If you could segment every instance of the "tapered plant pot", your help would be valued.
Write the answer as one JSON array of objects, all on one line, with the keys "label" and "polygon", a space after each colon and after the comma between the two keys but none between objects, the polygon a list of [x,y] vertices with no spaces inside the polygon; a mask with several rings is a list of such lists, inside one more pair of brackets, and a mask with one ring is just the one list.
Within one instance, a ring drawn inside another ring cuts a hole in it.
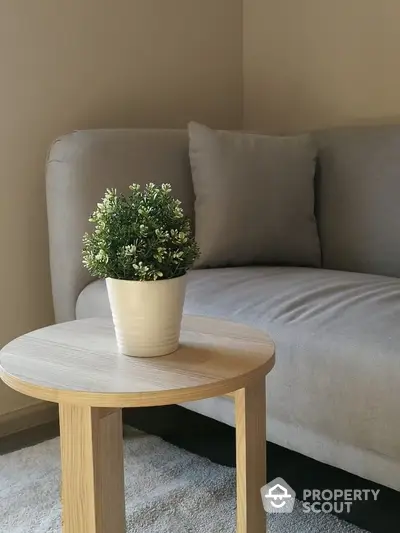
[{"label": "tapered plant pot", "polygon": [[129,356],[140,357],[155,357],[165,355],[173,352],[178,349],[187,275],[171,279],[152,281],[132,281],[109,278],[106,279],[107,288],[112,314],[119,352]]}]

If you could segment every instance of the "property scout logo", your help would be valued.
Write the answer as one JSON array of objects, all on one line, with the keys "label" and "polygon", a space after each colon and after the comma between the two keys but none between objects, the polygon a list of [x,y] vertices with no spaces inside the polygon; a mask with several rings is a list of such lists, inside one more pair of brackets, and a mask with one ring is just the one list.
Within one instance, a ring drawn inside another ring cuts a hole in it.
[{"label": "property scout logo", "polygon": [[[305,489],[302,494],[298,495],[300,505],[304,513],[349,513],[351,509],[352,505],[355,501],[377,501],[380,490],[366,489],[337,489],[331,490]],[[295,491],[281,478],[277,478],[261,488],[261,495],[264,508],[267,513],[291,513],[294,508],[296,497]]]},{"label": "property scout logo", "polygon": [[265,486],[261,490],[261,494],[263,501],[264,509],[269,513],[291,513],[293,510],[295,502],[296,494],[292,488],[281,478],[277,478]]}]

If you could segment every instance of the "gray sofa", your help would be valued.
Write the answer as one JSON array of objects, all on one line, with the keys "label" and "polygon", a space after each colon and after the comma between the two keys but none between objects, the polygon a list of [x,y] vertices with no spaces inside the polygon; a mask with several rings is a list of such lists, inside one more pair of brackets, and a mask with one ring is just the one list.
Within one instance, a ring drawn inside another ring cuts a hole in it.
[{"label": "gray sofa", "polygon": [[[400,245],[400,127],[389,127],[334,130],[314,135],[319,148],[316,184],[316,212],[322,252],[322,268],[271,266],[243,267],[193,270],[190,275],[185,306],[186,313],[223,317],[250,324],[269,332],[277,344],[277,365],[268,382],[268,428],[271,441],[319,460],[400,490]],[[49,154],[47,168],[47,192],[52,282],[56,320],[63,321],[96,316],[111,316],[104,281],[91,279],[81,265],[81,241],[83,233],[89,229],[88,217],[107,186],[126,190],[131,182],[170,182],[176,195],[182,199],[186,212],[192,216],[194,195],[188,158],[188,139],[185,130],[95,130],[74,132],[55,141]],[[229,398],[217,398],[191,404],[186,407],[233,425],[233,404]]]}]

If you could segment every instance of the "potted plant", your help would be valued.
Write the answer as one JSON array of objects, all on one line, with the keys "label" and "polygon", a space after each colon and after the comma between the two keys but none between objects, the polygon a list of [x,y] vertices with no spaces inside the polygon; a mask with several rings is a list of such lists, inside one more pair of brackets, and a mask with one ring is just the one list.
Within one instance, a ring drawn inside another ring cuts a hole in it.
[{"label": "potted plant", "polygon": [[114,189],[107,189],[104,197],[89,220],[94,224],[94,231],[90,234],[86,233],[83,238],[83,263],[92,275],[105,279],[111,308],[119,351],[124,354],[139,357],[151,357],[165,355],[176,350],[178,346],[186,284],[186,274],[200,253],[192,232],[190,221],[184,214],[179,201],[172,196],[172,190],[169,184],[156,185],[149,182],[143,189],[137,184],[131,185],[129,195],[120,194]]}]

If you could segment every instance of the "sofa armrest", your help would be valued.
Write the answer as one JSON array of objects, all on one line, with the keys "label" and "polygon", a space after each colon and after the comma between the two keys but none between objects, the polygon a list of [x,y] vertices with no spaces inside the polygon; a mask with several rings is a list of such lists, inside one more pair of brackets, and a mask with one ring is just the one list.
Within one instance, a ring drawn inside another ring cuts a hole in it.
[{"label": "sofa armrest", "polygon": [[81,255],[83,234],[91,228],[88,219],[107,187],[114,187],[125,193],[132,182],[143,184],[149,182],[159,183],[166,182],[171,183],[174,195],[181,199],[185,212],[191,217],[193,210],[193,190],[188,157],[188,143],[186,130],[147,130],[121,129],[119,130],[96,130],[78,131],[57,139],[51,147],[47,161],[46,180],[51,275],[54,307],[57,322],[66,321],[75,319],[75,308],[77,299],[80,293],[91,280],[89,273],[83,268]]}]

